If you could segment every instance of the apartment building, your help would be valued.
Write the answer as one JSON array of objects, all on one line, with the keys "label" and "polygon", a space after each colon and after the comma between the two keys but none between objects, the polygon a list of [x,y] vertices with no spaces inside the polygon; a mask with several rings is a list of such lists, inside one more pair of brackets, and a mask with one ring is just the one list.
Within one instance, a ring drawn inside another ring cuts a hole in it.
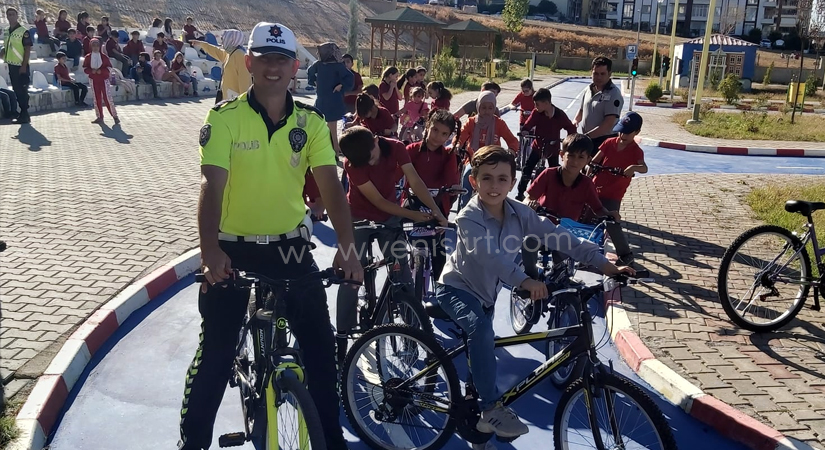
[{"label": "apartment building", "polygon": [[[660,32],[668,32],[673,13],[674,0],[667,0],[661,3],[655,0],[568,0],[568,11],[574,11],[578,14],[570,14],[571,18],[580,17],[579,22],[601,27],[635,29],[640,21],[642,31],[655,31],[657,10],[661,9],[659,21]],[[763,36],[775,30],[786,33],[796,26],[798,18],[798,0],[717,0],[714,16],[713,32],[738,35],[745,35],[753,28],[761,29]],[[703,35],[706,26],[711,0],[680,0],[678,6],[677,34],[688,37]]]}]

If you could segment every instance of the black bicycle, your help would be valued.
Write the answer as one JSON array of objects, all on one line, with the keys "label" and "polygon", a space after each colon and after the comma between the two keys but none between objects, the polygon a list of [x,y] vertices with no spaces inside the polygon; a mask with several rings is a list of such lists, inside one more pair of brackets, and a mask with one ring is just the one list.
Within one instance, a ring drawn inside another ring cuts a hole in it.
[{"label": "black bicycle", "polygon": [[596,176],[599,172],[606,172],[618,176],[624,176],[624,168],[606,166],[598,164],[599,163],[590,162],[585,169],[585,173],[588,177],[592,178]]},{"label": "black bicycle", "polygon": [[[545,169],[549,167],[549,161],[548,151],[553,151],[557,146],[559,142],[558,140],[547,141],[533,134],[523,132],[518,134],[520,141],[520,149],[518,158],[522,160],[518,168],[523,171],[529,158],[533,150],[532,145],[533,141],[538,141],[541,154],[540,158],[530,176],[531,181],[535,179]],[[554,162],[553,166],[558,166],[558,151],[554,157]]]},{"label": "black bicycle", "polygon": [[[469,442],[480,444],[488,441],[493,435],[479,432],[476,427],[480,416],[477,393],[469,375],[464,394],[452,360],[462,354],[467,355],[467,336],[457,325],[452,331],[463,343],[445,351],[433,335],[405,325],[386,325],[365,333],[350,349],[342,374],[342,398],[346,414],[357,435],[374,449],[396,449],[438,450],[456,433]],[[495,347],[502,347],[565,339],[566,345],[501,396],[500,402],[507,407],[555,372],[566,362],[579,358],[585,361],[580,377],[568,386],[557,403],[553,429],[555,449],[568,450],[581,447],[603,449],[650,449],[675,450],[677,446],[667,421],[652,399],[638,386],[599,361],[589,311],[581,306],[584,300],[607,289],[641,282],[639,278],[621,275],[607,278],[603,284],[588,286],[581,283],[571,283],[567,292],[559,293],[580,307],[580,319],[577,325],[542,332],[495,339]],[[432,317],[450,321],[449,316],[435,304],[429,304],[427,310]]]},{"label": "black bicycle", "polygon": [[[324,287],[344,283],[356,283],[349,280],[343,280],[336,275],[333,268],[318,272],[313,272],[295,280],[276,280],[260,274],[235,270],[230,278],[216,285],[238,289],[249,289],[254,293],[250,299],[237,346],[229,386],[239,388],[245,427],[244,431],[222,435],[219,439],[219,447],[240,446],[250,440],[257,450],[295,449],[326,449],[326,443],[320,419],[314,403],[305,385],[304,367],[299,349],[291,347],[284,297],[289,290],[313,280],[322,280]],[[199,272],[195,277],[196,282],[205,282],[205,276]]]}]

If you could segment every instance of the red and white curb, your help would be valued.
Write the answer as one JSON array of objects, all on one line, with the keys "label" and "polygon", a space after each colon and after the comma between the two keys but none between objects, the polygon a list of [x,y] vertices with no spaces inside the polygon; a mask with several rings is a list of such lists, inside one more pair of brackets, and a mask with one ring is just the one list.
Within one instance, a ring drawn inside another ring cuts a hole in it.
[{"label": "red and white curb", "polygon": [[20,437],[9,446],[9,450],[42,450],[47,438],[52,431],[63,406],[76,382],[93,356],[126,319],[135,311],[157,297],[179,280],[200,268],[200,250],[194,249],[179,257],[126,288],[94,313],[70,336],[38,381],[16,418],[17,425],[20,430]]},{"label": "red and white curb", "polygon": [[694,152],[750,156],[770,156],[793,157],[825,157],[825,149],[782,149],[754,148],[727,146],[714,146],[694,144],[674,143],[641,137],[636,137],[637,143],[643,145]]},{"label": "red and white curb", "polygon": [[619,353],[637,375],[669,401],[683,410],[694,418],[716,430],[719,434],[743,444],[753,450],[815,450],[811,446],[791,438],[747,415],[714,397],[705,393],[657,359],[636,334],[621,299],[620,288],[604,294],[605,314],[608,329]]}]

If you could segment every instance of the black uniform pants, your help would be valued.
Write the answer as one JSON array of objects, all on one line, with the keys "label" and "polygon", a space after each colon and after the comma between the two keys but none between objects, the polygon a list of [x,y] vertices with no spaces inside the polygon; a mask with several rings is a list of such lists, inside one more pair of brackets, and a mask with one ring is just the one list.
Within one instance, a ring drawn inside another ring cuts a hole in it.
[{"label": "black uniform pants", "polygon": [[30,70],[22,74],[20,72],[20,66],[8,64],[12,90],[15,92],[20,110],[19,119],[25,119],[29,117],[28,109],[29,105],[29,96],[28,89],[30,82]]},{"label": "black uniform pants", "polygon": [[[199,348],[187,372],[180,427],[181,440],[178,448],[188,450],[210,448],[215,419],[231,374],[235,350],[249,298],[249,290],[210,287],[205,294],[200,292],[198,304],[202,320]],[[324,288],[319,280],[305,283],[298,289],[293,288],[286,295],[286,313],[291,331],[299,343],[306,371],[308,389],[318,409],[329,449],[346,449],[339,417],[340,400],[337,391],[334,340]],[[265,245],[221,241],[221,247],[231,260],[233,268],[259,273],[275,279],[295,279],[317,269],[305,240],[299,238]]]}]

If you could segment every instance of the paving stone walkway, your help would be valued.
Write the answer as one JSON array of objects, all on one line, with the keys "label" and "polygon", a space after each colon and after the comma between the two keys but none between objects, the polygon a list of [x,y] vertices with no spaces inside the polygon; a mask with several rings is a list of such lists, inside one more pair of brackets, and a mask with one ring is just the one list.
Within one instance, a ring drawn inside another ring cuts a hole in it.
[{"label": "paving stone walkway", "polygon": [[825,448],[825,315],[805,307],[789,325],[773,333],[760,334],[738,329],[729,321],[719,302],[716,287],[716,276],[724,251],[737,236],[749,228],[760,224],[741,198],[752,188],[774,182],[806,182],[816,177],[714,175],[679,175],[638,178],[634,180],[622,206],[622,214],[628,225],[630,243],[638,247],[636,261],[658,278],[658,284],[627,291],[624,296],[635,329],[657,358],[708,393],[785,433],[820,448]]}]

